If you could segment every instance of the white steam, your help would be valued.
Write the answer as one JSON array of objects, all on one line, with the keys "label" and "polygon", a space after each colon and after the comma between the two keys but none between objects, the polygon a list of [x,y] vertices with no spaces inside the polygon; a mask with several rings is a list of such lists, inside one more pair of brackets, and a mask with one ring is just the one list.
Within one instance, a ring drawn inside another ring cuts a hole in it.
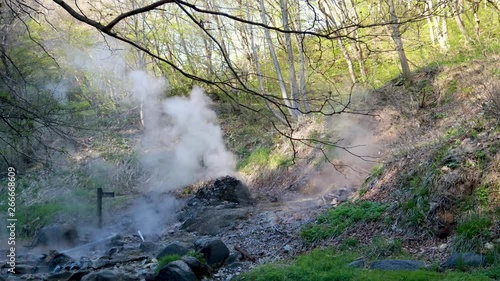
[{"label": "white steam", "polygon": [[163,80],[154,78],[141,71],[134,71],[129,76],[134,83],[133,91],[138,100],[142,103],[142,107],[144,114],[144,134],[141,148],[142,152],[141,163],[150,175],[149,188],[155,191],[162,191],[174,189],[191,184],[199,180],[234,174],[235,168],[235,157],[227,151],[223,139],[222,132],[216,121],[216,113],[209,108],[210,100],[199,87],[194,87],[189,97],[173,97],[161,101],[161,95],[167,85]]}]

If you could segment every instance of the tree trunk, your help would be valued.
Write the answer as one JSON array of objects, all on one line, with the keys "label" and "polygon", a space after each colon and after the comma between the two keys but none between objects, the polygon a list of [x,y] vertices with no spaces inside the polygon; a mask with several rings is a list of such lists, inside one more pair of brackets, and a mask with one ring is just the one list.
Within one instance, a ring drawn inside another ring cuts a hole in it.
[{"label": "tree trunk", "polygon": [[[300,85],[300,92],[305,113],[310,113],[310,107],[309,102],[307,96],[306,82],[305,67],[305,60],[303,44],[304,36],[303,34],[296,34],[297,45],[298,47],[300,67],[299,71],[300,79],[299,81]],[[296,24],[297,30],[301,30],[300,4],[300,0],[295,0],[296,2],[297,9]]]},{"label": "tree trunk", "polygon": [[[266,91],[264,85],[262,72],[261,71],[259,59],[256,46],[255,47],[255,42],[253,32],[253,25],[249,25],[250,41],[250,47],[252,51],[252,55],[259,85],[260,91],[262,95],[266,95]],[[264,99],[266,106],[271,113],[281,122],[285,124],[288,124],[287,120],[272,108],[270,103],[268,99]],[[249,8],[249,4],[247,0],[246,6],[247,4],[247,18],[250,22],[251,18]]]},{"label": "tree trunk", "polygon": [[456,23],[465,40],[470,43],[474,41],[473,40],[472,38],[469,34],[461,17],[461,13],[462,14],[464,9],[462,5],[463,4],[459,2],[462,0],[454,0],[450,1],[450,6],[454,16]]},{"label": "tree trunk", "polygon": [[[295,112],[289,98],[279,64],[279,63],[274,47],[271,37],[269,29],[265,28],[264,30],[265,36],[273,62],[276,72],[277,77],[284,102],[284,103],[292,117],[296,118]],[[267,25],[266,12],[264,4],[264,0],[260,0],[261,15],[261,19],[263,24]]]},{"label": "tree trunk", "polygon": [[[287,53],[287,58],[289,69],[289,77],[291,94],[292,102],[291,100],[292,109],[294,112],[294,116],[298,116],[301,114],[299,106],[299,100],[300,100],[298,92],[297,78],[295,68],[293,49],[291,39],[291,33],[284,33]],[[285,31],[290,31],[288,16],[288,9],[287,0],[280,0],[280,3],[282,15],[282,19],[283,27]]]},{"label": "tree trunk", "polygon": [[329,11],[333,11],[333,8],[326,2],[319,1],[319,5],[320,11],[326,16],[329,21],[327,21],[327,25],[328,29],[333,29],[336,39],[338,45],[340,50],[346,61],[351,80],[354,84],[357,80],[352,60],[342,40],[342,35],[338,29],[339,27],[336,20],[325,8],[325,5]]},{"label": "tree trunk", "polygon": [[392,27],[392,37],[396,45],[396,50],[398,54],[400,61],[400,65],[401,63],[403,77],[406,79],[410,78],[411,74],[407,58],[404,49],[404,47],[399,27],[400,26],[398,17],[397,17],[393,0],[388,0],[390,17],[391,17]]},{"label": "tree trunk", "polygon": [[[354,46],[356,57],[357,60],[360,68],[361,78],[362,76],[363,81],[366,81],[368,77],[364,59],[363,51],[361,43],[359,39],[359,29],[356,27],[354,27]],[[356,26],[360,25],[359,24],[359,16],[356,9],[356,4],[354,0],[351,0],[352,18],[354,22],[352,23]]]}]

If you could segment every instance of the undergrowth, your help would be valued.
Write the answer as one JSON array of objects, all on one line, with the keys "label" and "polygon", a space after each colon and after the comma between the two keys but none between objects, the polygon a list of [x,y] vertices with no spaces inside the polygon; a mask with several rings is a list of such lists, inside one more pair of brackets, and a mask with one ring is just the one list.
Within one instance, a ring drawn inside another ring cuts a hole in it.
[{"label": "undergrowth", "polygon": [[459,272],[436,272],[429,270],[405,271],[384,271],[359,269],[347,267],[346,265],[357,259],[357,253],[351,252],[336,252],[331,248],[327,249],[315,250],[308,254],[300,256],[291,263],[284,263],[266,264],[240,276],[237,280],[241,281],[245,280],[252,281],[357,281],[361,280],[366,281],[430,281],[434,280],[445,281],[488,281],[495,280],[498,270],[494,268],[469,273]]},{"label": "undergrowth", "polygon": [[353,203],[343,203],[336,207],[329,209],[318,217],[316,222],[305,226],[302,230],[301,235],[307,242],[314,242],[318,240],[322,240],[336,237],[343,233],[346,229],[358,222],[362,221],[366,222],[375,221],[380,219],[387,206],[378,202],[364,201]]}]

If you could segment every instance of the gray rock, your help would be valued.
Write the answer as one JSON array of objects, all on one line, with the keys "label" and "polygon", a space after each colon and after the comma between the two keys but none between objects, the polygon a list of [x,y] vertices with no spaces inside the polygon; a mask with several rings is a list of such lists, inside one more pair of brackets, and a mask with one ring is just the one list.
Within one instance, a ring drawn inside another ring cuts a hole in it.
[{"label": "gray rock", "polygon": [[185,262],[181,260],[177,260],[168,264],[163,267],[155,277],[155,281],[196,281],[198,280],[195,274],[191,269]]},{"label": "gray rock", "polygon": [[157,249],[157,245],[153,242],[147,241],[146,242],[142,242],[139,247],[141,251],[146,252],[144,253],[151,252],[152,252],[156,250]]},{"label": "gray rock", "polygon": [[288,244],[284,246],[283,249],[284,253],[288,253],[293,251],[293,248],[289,245]]},{"label": "gray rock", "polygon": [[202,238],[195,241],[195,249],[203,254],[205,259],[209,265],[213,268],[218,268],[223,265],[226,260],[229,256],[229,250],[222,240],[218,238],[213,238],[210,237],[206,238]]},{"label": "gray rock", "polygon": [[208,264],[203,263],[196,258],[191,256],[183,256],[182,259],[191,269],[200,280],[203,276],[210,276],[212,269]]},{"label": "gray rock", "polygon": [[207,208],[191,208],[182,214],[184,222],[181,227],[183,229],[190,232],[197,232],[203,235],[216,235],[221,232],[222,229],[234,226],[236,222],[247,218],[250,211],[245,208],[230,208],[216,209],[212,207]]},{"label": "gray rock", "polygon": [[78,233],[75,227],[69,224],[61,224],[57,223],[43,228],[38,231],[37,232],[31,245],[32,247],[39,246],[62,247],[75,246],[78,239]]},{"label": "gray rock", "polygon": [[26,274],[35,273],[37,268],[33,266],[22,264],[20,264],[15,266],[15,274],[17,274],[21,275]]},{"label": "gray rock", "polygon": [[421,261],[409,260],[380,260],[372,263],[370,267],[371,269],[386,270],[417,270],[425,267],[426,265],[425,263]]},{"label": "gray rock", "polygon": [[74,260],[66,254],[60,253],[54,250],[53,250],[49,252],[44,261],[44,263],[48,265],[49,272],[50,271],[54,271],[57,267],[59,270],[63,268],[66,264],[74,262]]},{"label": "gray rock", "polygon": [[361,259],[357,260],[356,260],[348,264],[347,267],[356,268],[364,268],[365,266],[365,260]]},{"label": "gray rock", "polygon": [[119,248],[115,247],[110,248],[107,252],[107,255],[110,256],[112,256],[119,251]]},{"label": "gray rock", "polygon": [[443,265],[443,267],[450,268],[455,268],[460,266],[464,266],[477,267],[485,265],[485,259],[483,255],[472,253],[453,253],[447,260]]},{"label": "gray rock", "polygon": [[236,262],[242,259],[242,254],[239,252],[231,252],[229,256],[226,261],[226,265],[227,263],[228,265]]},{"label": "gray rock", "polygon": [[81,280],[83,276],[89,274],[89,270],[84,270],[80,271],[72,272],[66,271],[57,273],[50,275],[46,278],[46,281],[77,281]]},{"label": "gray rock", "polygon": [[240,181],[236,179],[229,176],[216,179],[213,183],[203,187],[198,190],[195,195],[196,198],[202,201],[209,202],[210,205],[217,205],[225,201],[245,205],[250,205],[254,203],[254,200],[251,196],[249,189]]},{"label": "gray rock", "polygon": [[93,272],[82,277],[80,281],[119,281],[117,280],[124,281],[137,281],[138,279],[130,277],[127,275],[117,271],[111,270],[104,270],[97,272]]},{"label": "gray rock", "polygon": [[177,255],[182,256],[186,254],[187,254],[190,249],[190,245],[176,241],[169,244],[163,248],[157,256],[156,258],[159,260],[164,257],[166,256],[173,255]]}]

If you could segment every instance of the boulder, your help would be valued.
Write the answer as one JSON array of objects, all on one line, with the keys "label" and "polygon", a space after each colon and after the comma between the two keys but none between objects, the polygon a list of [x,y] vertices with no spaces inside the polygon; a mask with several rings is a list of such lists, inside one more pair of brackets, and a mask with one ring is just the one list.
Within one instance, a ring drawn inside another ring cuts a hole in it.
[{"label": "boulder", "polygon": [[230,251],[222,240],[218,238],[206,237],[208,238],[201,238],[195,241],[195,247],[196,251],[202,253],[209,266],[213,268],[218,268],[222,266],[227,258],[229,257]]},{"label": "boulder", "polygon": [[37,270],[37,268],[36,267],[24,264],[20,264],[15,266],[15,274],[19,274],[19,275],[35,273]]},{"label": "boulder", "polygon": [[191,269],[185,262],[181,260],[177,260],[170,263],[164,266],[155,277],[155,281],[196,281],[198,280],[195,274]]},{"label": "boulder", "polygon": [[199,279],[200,279],[205,276],[210,276],[212,269],[208,264],[203,263],[196,258],[191,256],[183,256],[182,259],[191,269]]},{"label": "boulder", "polygon": [[425,263],[421,261],[409,260],[380,260],[372,263],[370,267],[371,269],[384,270],[417,270],[426,267]]},{"label": "boulder", "polygon": [[146,253],[155,251],[157,249],[157,245],[153,242],[147,241],[146,242],[142,242],[139,247],[142,252]]},{"label": "boulder", "polygon": [[170,255],[177,255],[182,256],[188,253],[191,247],[187,244],[181,242],[175,241],[174,241],[163,248],[157,256],[157,260],[159,260],[164,257]]},{"label": "boulder", "polygon": [[213,183],[208,185],[201,188],[196,192],[195,197],[203,202],[208,202],[209,205],[218,205],[224,201],[229,202],[235,203],[243,205],[249,205],[253,204],[254,200],[251,196],[249,189],[240,181],[230,176],[220,178],[216,179]]},{"label": "boulder", "polygon": [[126,274],[117,271],[111,270],[102,270],[104,271],[93,272],[82,277],[80,281],[119,281],[117,280],[124,281],[138,281],[138,279],[130,277]]},{"label": "boulder", "polygon": [[37,232],[31,245],[32,247],[39,246],[62,247],[75,246],[77,242],[78,238],[78,233],[75,227],[71,225],[66,223],[62,224],[57,223],[43,228],[38,231]]},{"label": "boulder", "polygon": [[51,250],[45,257],[43,261],[44,264],[48,265],[49,272],[50,271],[59,271],[63,269],[66,264],[74,263],[73,259],[67,255],[59,252],[55,250]]},{"label": "boulder", "polygon": [[448,268],[456,268],[461,266],[476,267],[477,267],[485,265],[485,259],[483,255],[472,253],[453,253],[446,261],[442,266]]}]

